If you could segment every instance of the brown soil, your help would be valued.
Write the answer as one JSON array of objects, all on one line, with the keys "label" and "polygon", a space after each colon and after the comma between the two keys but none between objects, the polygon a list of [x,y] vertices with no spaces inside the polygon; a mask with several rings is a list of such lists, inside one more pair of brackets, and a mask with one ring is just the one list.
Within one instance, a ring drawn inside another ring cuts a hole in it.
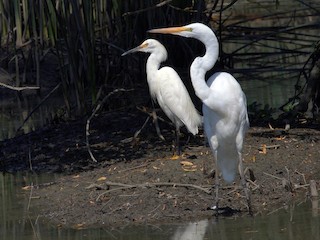
[{"label": "brown soil", "polygon": [[[85,121],[77,121],[57,124],[13,139],[0,142],[1,152],[0,170],[10,172],[31,170],[37,172],[59,172],[65,174],[58,180],[51,183],[35,186],[33,190],[33,205],[38,206],[41,213],[53,223],[65,226],[82,227],[86,226],[113,225],[168,222],[211,217],[215,213],[207,208],[214,204],[213,198],[214,180],[209,174],[214,167],[213,157],[210,150],[205,144],[204,136],[200,134],[186,143],[187,135],[182,136],[183,156],[178,160],[170,160],[172,152],[173,127],[165,122],[159,122],[162,132],[167,141],[160,141],[151,122],[144,128],[136,141],[132,142],[132,136],[142,125],[146,117],[143,113],[131,112],[114,112],[104,114],[94,119],[91,128],[90,143],[99,162],[95,163],[91,160],[85,145]],[[320,132],[313,128],[295,128],[285,132],[268,128],[251,127],[246,138],[243,154],[245,167],[251,170],[246,173],[247,178],[253,180],[250,184],[254,214],[262,214],[271,212],[292,202],[305,199],[309,193],[308,183],[312,179],[316,180],[319,189],[320,182]],[[221,180],[220,206],[240,210],[240,214],[247,215],[244,194],[239,185],[239,176],[233,185],[227,185]]]}]

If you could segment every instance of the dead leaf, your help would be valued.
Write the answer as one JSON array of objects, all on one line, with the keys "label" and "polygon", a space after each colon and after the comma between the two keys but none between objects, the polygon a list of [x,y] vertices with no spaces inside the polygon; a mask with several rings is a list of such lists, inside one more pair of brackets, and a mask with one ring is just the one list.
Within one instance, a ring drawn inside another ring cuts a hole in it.
[{"label": "dead leaf", "polygon": [[266,154],[267,152],[267,148],[266,144],[262,144],[260,149],[262,150],[259,150],[259,153]]},{"label": "dead leaf", "polygon": [[27,186],[22,187],[22,190],[29,190],[33,187],[29,185]]},{"label": "dead leaf", "polygon": [[183,168],[184,171],[189,172],[193,172],[198,170],[196,169],[189,169]]},{"label": "dead leaf", "polygon": [[192,172],[197,171],[197,166],[195,165],[191,165],[193,166],[183,166],[182,169],[187,172]]},{"label": "dead leaf", "polygon": [[188,161],[181,161],[180,164],[182,164],[184,166],[193,166],[193,163]]},{"label": "dead leaf", "polygon": [[97,181],[105,181],[107,178],[103,176],[103,177],[98,178]]},{"label": "dead leaf", "polygon": [[279,137],[273,138],[276,140],[280,141],[285,139],[287,137],[285,136],[281,136],[283,137]]},{"label": "dead leaf", "polygon": [[180,156],[179,155],[175,155],[171,157],[170,160],[176,160],[180,159]]},{"label": "dead leaf", "polygon": [[73,226],[75,229],[84,229],[85,227],[84,228],[85,224],[81,223],[82,224],[77,224]]}]

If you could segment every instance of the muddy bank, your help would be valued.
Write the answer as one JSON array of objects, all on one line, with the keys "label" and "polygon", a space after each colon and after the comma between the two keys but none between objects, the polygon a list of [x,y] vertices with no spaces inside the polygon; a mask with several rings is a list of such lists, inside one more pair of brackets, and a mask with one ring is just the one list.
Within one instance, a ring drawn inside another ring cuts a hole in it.
[{"label": "muddy bank", "polygon": [[[166,122],[160,122],[162,133],[167,140],[164,142],[159,139],[151,122],[143,130],[136,141],[132,142],[132,136],[142,125],[146,118],[145,114],[134,112],[118,112],[101,115],[93,121],[90,143],[98,163],[92,162],[85,147],[84,120],[58,124],[17,138],[1,142],[1,170],[11,172],[17,171],[58,172],[65,174],[58,181],[34,187],[32,205],[37,207],[45,218],[57,225],[77,227],[107,225],[119,226],[125,224],[158,223],[211,217],[214,213],[207,208],[213,205],[213,192],[214,180],[209,172],[215,168],[210,150],[206,145],[203,134],[191,138],[187,144],[188,134],[182,135],[183,155],[181,159],[171,160],[172,151],[173,127]],[[247,178],[252,180],[250,184],[254,214],[265,214],[296,201],[308,200],[309,191],[308,183],[312,179],[316,180],[318,188],[320,176],[320,132],[312,128],[299,128],[291,129],[287,132],[258,127],[251,127],[246,138],[243,155],[245,167],[252,171],[247,171]],[[221,207],[227,206],[242,211],[236,216],[247,215],[244,194],[239,185],[239,176],[234,184],[227,185],[221,180]]]}]

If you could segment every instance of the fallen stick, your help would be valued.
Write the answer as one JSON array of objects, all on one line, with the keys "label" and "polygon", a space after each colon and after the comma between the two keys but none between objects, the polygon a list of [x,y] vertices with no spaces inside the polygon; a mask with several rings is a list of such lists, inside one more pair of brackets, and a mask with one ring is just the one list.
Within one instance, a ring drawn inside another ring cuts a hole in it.
[{"label": "fallen stick", "polygon": [[111,189],[104,192],[97,196],[96,201],[100,201],[98,200],[104,195],[111,192],[121,190],[133,188],[143,188],[156,187],[163,186],[182,187],[189,187],[194,188],[198,190],[204,191],[205,193],[210,194],[211,192],[211,190],[207,189],[197,185],[180,183],[173,183],[165,182],[153,183],[133,184],[127,184],[112,182],[108,181],[104,184],[111,186],[120,186],[117,188]]},{"label": "fallen stick", "polygon": [[283,180],[285,178],[278,177],[268,173],[264,172],[262,173],[264,174],[271,177],[279,180]]},{"label": "fallen stick", "polygon": [[138,166],[133,167],[124,169],[118,171],[118,173],[129,171],[134,170],[145,167],[146,167],[152,162],[149,162],[142,164]]},{"label": "fallen stick", "polygon": [[264,145],[259,147],[259,150],[262,151],[264,149],[277,149],[281,146],[277,144],[278,145]]},{"label": "fallen stick", "polygon": [[303,177],[304,183],[306,186],[307,182],[304,174],[299,172],[299,171],[296,170],[295,172]]}]

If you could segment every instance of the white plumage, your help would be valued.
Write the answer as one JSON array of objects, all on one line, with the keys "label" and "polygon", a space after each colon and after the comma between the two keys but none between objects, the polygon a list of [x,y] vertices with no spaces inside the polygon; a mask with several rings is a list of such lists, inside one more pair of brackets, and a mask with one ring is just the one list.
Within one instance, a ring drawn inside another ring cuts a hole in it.
[{"label": "white plumage", "polygon": [[159,41],[152,39],[147,39],[140,45],[122,54],[122,56],[126,55],[130,53],[139,51],[142,52],[150,53],[146,65],[147,80],[151,97],[156,101],[167,116],[175,125],[177,133],[177,143],[178,145],[179,130],[181,126],[185,125],[189,132],[195,135],[198,133],[198,128],[202,123],[202,118],[196,109],[191,99],[185,86],[176,71],[170,67],[164,67],[160,68],[160,64],[167,59],[167,52],[164,46]]},{"label": "white plumage", "polygon": [[[244,136],[249,126],[249,122],[247,112],[246,98],[239,84],[231,74],[224,72],[219,72],[212,75],[206,83],[205,78],[206,72],[212,68],[218,59],[219,51],[219,46],[217,38],[211,29],[205,25],[200,23],[194,23],[181,27],[177,27],[157,29],[150,30],[149,32],[154,33],[173,34],[181,36],[194,38],[199,40],[205,45],[206,51],[205,55],[194,60],[190,68],[190,73],[192,82],[196,95],[200,98],[203,103],[203,107],[204,129],[215,159],[216,164],[222,173],[224,179],[228,182],[232,182],[235,178],[238,166],[248,202],[249,211],[251,212],[249,193],[245,182],[243,170],[241,152],[242,152]],[[218,187],[219,183],[217,170],[216,172],[216,207],[218,210]]]}]

